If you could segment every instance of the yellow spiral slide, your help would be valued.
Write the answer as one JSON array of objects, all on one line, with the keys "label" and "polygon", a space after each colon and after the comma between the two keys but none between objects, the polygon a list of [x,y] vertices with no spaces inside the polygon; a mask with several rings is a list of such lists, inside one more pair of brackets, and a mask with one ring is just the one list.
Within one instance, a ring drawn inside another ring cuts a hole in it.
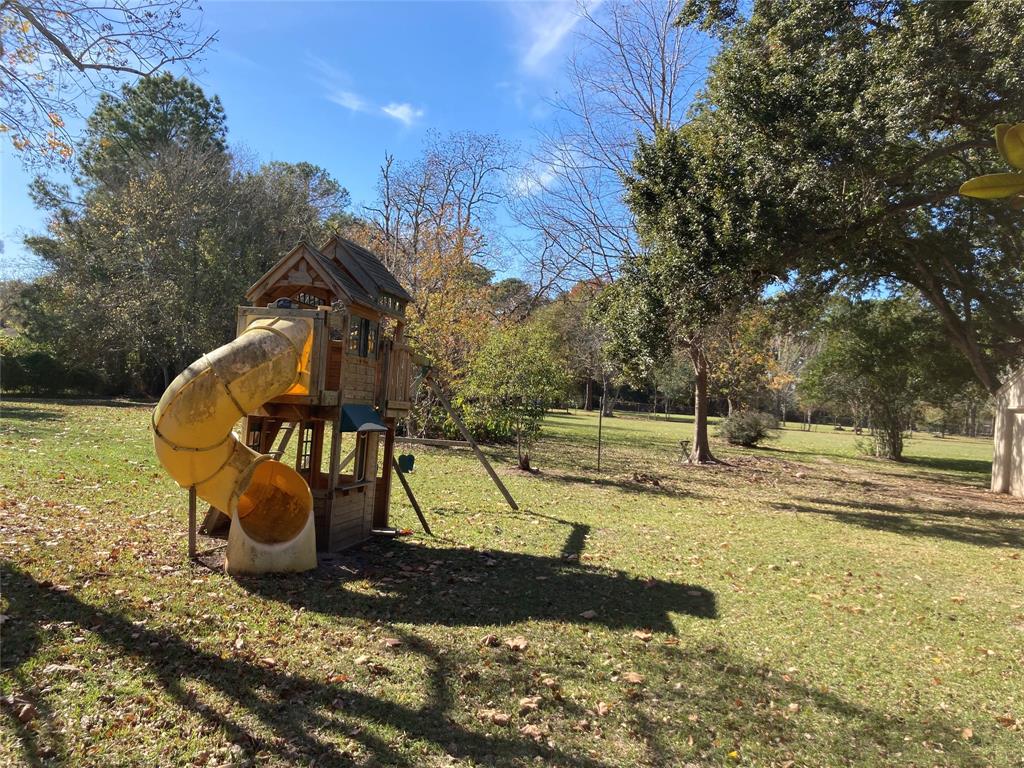
[{"label": "yellow spiral slide", "polygon": [[197,496],[231,517],[226,566],[230,573],[258,573],[308,570],[317,566],[311,492],[307,483],[294,469],[244,445],[231,430],[237,421],[279,395],[308,391],[313,327],[310,318],[263,317],[254,320],[236,339],[199,359],[180,374],[165,391],[152,416],[156,455],[172,478],[185,489],[195,485]]}]

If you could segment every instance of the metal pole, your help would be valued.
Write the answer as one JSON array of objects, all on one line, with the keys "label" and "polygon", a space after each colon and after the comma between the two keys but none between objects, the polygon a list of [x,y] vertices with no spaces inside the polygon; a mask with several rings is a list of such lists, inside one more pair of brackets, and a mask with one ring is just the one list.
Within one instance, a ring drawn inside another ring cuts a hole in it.
[{"label": "metal pole", "polygon": [[605,392],[603,387],[600,403],[599,412],[598,435],[597,468],[599,472],[601,468],[602,440],[602,434],[603,414],[605,406]]},{"label": "metal pole", "polygon": [[190,560],[196,560],[197,545],[196,543],[197,529],[197,502],[196,489],[193,484],[189,489],[189,523],[188,546],[188,552]]}]

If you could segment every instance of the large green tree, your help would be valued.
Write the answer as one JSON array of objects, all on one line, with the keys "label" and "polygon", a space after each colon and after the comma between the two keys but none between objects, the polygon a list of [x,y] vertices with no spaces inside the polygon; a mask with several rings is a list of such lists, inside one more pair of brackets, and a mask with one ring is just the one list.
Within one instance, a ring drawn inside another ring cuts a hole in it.
[{"label": "large green tree", "polygon": [[324,170],[311,165],[275,163],[253,170],[234,161],[224,147],[224,116],[215,99],[208,99],[195,83],[163,76],[123,90],[119,101],[104,100],[89,122],[75,190],[37,182],[33,190],[37,204],[51,214],[50,232],[26,241],[48,270],[25,291],[27,333],[63,360],[78,362],[98,372],[112,388],[154,394],[197,355],[230,339],[234,329],[234,312],[247,287],[300,237],[316,239],[324,233],[328,219],[340,213],[349,196]]},{"label": "large green tree", "polygon": [[[736,243],[735,259],[751,270],[765,269],[805,287],[828,288],[843,282],[854,289],[886,283],[915,288],[935,309],[955,346],[966,357],[978,381],[991,393],[998,387],[1000,367],[1024,352],[1024,255],[1019,215],[1009,207],[958,197],[958,186],[968,176],[1003,169],[990,134],[995,123],[1017,121],[1024,99],[1024,6],[1018,3],[783,0],[760,0],[748,6],[714,0],[690,0],[680,21],[714,32],[721,42],[693,121],[724,151],[707,154],[705,174],[719,179],[718,202],[724,219],[756,219],[746,238]],[[686,195],[686,186],[675,186],[664,195]]]},{"label": "large green tree", "polygon": [[711,366],[708,356],[711,338],[723,321],[756,298],[778,267],[768,258],[750,258],[762,248],[760,231],[772,227],[764,223],[756,201],[735,187],[736,174],[722,156],[735,154],[727,137],[719,135],[711,120],[700,118],[676,130],[659,130],[652,141],[640,139],[634,157],[632,174],[626,178],[627,201],[632,210],[643,249],[623,260],[621,277],[606,293],[607,326],[613,337],[611,349],[634,377],[646,375],[658,361],[668,358],[676,349],[688,352],[695,372],[693,464],[715,461],[707,434]]}]

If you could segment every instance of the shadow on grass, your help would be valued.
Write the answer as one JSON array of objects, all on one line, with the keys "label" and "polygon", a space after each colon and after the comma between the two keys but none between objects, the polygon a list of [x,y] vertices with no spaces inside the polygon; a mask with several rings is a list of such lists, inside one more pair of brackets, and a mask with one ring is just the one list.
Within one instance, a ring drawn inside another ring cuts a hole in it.
[{"label": "shadow on grass", "polygon": [[[331,765],[355,763],[338,744],[352,739],[373,755],[377,765],[414,766],[419,761],[409,759],[364,728],[371,722],[403,733],[403,739],[426,741],[457,758],[475,761],[499,754],[514,762],[540,761],[587,768],[601,764],[586,755],[568,754],[508,729],[475,731],[452,720],[455,699],[452,687],[467,660],[439,651],[432,643],[411,633],[396,632],[406,652],[424,656],[429,666],[426,701],[418,706],[397,703],[340,685],[279,669],[241,654],[230,656],[202,650],[170,630],[153,630],[138,626],[124,615],[88,604],[70,593],[57,591],[20,570],[5,567],[2,573],[10,614],[17,619],[5,637],[5,664],[17,666],[27,660],[42,642],[42,622],[64,622],[94,633],[104,645],[136,664],[142,664],[156,678],[162,691],[178,706],[201,717],[211,728],[223,730],[234,744],[241,746],[249,758],[272,756],[288,765]],[[16,725],[28,765],[39,766],[68,758],[60,724],[52,719],[40,686],[29,686],[22,675],[19,700],[31,702],[38,715],[31,728],[22,723],[14,706],[4,702],[3,710]],[[252,733],[240,722],[238,706],[271,735]],[[204,702],[201,691],[204,685],[217,694]],[[231,703],[226,708],[215,700],[222,697]]]},{"label": "shadow on grass", "polygon": [[982,475],[987,477],[991,473],[992,462],[987,460],[949,457],[936,457],[904,456],[901,463],[906,465],[957,473]]},{"label": "shadow on grass", "polygon": [[[772,503],[776,509],[828,516],[840,522],[857,525],[866,528],[911,536],[921,536],[971,544],[979,546],[1024,548],[1024,515],[969,508],[952,509],[874,502],[870,503],[822,498],[805,498],[796,500],[803,503]],[[1015,521],[1020,523],[1019,527],[998,524],[998,521]]]},{"label": "shadow on grass", "polygon": [[[221,732],[243,750],[245,764],[422,766],[426,755],[406,756],[394,744],[417,743],[471,764],[520,765],[532,763],[590,768],[614,764],[585,749],[558,747],[558,741],[580,738],[556,734],[536,741],[512,728],[498,728],[465,719],[464,697],[482,701],[519,695],[537,685],[530,656],[502,661],[510,652],[498,649],[492,663],[502,665],[504,677],[466,683],[466,669],[482,669],[478,649],[440,648],[413,633],[389,628],[402,642],[402,651],[424,659],[423,694],[415,703],[401,703],[328,680],[329,668],[309,673],[283,670],[245,651],[218,648],[204,650],[169,628],[149,629],[136,620],[147,618],[94,605],[16,568],[2,570],[11,621],[5,636],[5,659],[20,701],[30,701],[38,714],[29,728],[6,702],[3,710],[14,723],[29,766],[72,763],[66,738],[78,724],[56,721],[49,702],[62,702],[68,679],[37,680],[38,668],[26,673],[24,665],[42,646],[54,624],[91,634],[120,667],[136,667],[162,701],[153,716],[155,723],[185,725],[184,713],[200,718],[208,729]],[[891,714],[850,702],[821,687],[755,664],[722,648],[654,644],[631,660],[647,679],[614,705],[614,714],[641,750],[641,761],[651,765],[675,765],[694,760],[701,764],[719,764],[731,748],[757,753],[746,758],[773,764],[791,761],[809,765],[826,753],[838,764],[855,764],[874,757],[880,764],[934,760],[933,746],[940,745],[943,760],[961,767],[985,764],[967,742],[952,738],[955,725],[932,711],[919,721],[909,714]],[[595,717],[575,696],[545,703],[558,709],[567,725]],[[171,741],[168,763],[185,764],[195,738]],[[593,669],[568,667],[561,677],[575,687],[592,684]],[[93,685],[103,685],[112,665],[80,665]],[[315,579],[293,575],[280,583],[310,587]],[[102,750],[101,731],[90,738]],[[799,715],[786,705],[799,701]]]},{"label": "shadow on grass", "polygon": [[[620,571],[578,563],[589,527],[573,525],[560,558],[459,548],[427,548],[394,540],[386,545],[371,543],[356,551],[325,557],[321,569],[305,577],[252,577],[238,579],[246,588],[265,597],[323,614],[377,619],[400,623],[452,626],[481,626],[511,624],[534,619],[586,624],[600,624],[615,629],[645,629],[675,634],[671,613],[710,619],[718,618],[714,593],[700,586],[634,578]],[[355,578],[366,579],[376,589],[376,595],[345,588]],[[586,610],[596,611],[597,617],[586,620],[579,615]]]},{"label": "shadow on grass", "polygon": [[57,421],[64,419],[64,415],[59,412],[25,405],[10,405],[8,400],[0,408],[0,420],[9,421],[34,422]]},{"label": "shadow on grass", "polygon": [[652,482],[623,478],[618,478],[561,473],[542,472],[536,477],[543,482],[561,484],[591,486],[616,489],[629,493],[634,493],[696,499],[706,499],[706,495],[689,490],[668,487],[660,484],[662,480],[671,479],[671,477],[658,477],[659,484],[655,486]]}]

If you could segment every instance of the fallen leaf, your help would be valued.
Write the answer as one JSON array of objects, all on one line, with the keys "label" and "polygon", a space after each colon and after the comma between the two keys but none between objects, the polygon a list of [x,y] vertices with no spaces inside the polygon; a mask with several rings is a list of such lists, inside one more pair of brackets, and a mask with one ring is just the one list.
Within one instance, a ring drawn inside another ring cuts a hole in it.
[{"label": "fallen leaf", "polygon": [[544,729],[537,725],[531,724],[527,724],[520,727],[519,732],[523,735],[538,741],[542,739],[545,734]]},{"label": "fallen leaf", "polygon": [[973,729],[968,727],[962,729],[961,735],[964,740],[969,740],[973,738]]},{"label": "fallen leaf", "polygon": [[389,638],[391,637],[382,639],[382,644],[389,648],[394,648],[398,647],[402,645],[402,641],[396,638]]},{"label": "fallen leaf", "polygon": [[599,701],[596,706],[595,711],[598,716],[606,716],[610,712],[611,708],[608,704],[602,701]]},{"label": "fallen leaf", "polygon": [[241,636],[236,638],[234,645],[235,650],[241,650],[244,646],[244,641]]},{"label": "fallen leaf", "polygon": [[643,675],[633,671],[622,673],[621,679],[627,684],[638,685],[643,683],[645,679]]},{"label": "fallen leaf", "polygon": [[361,655],[355,659],[354,662],[356,665],[361,666],[368,664],[370,660],[370,657],[366,655]]},{"label": "fallen leaf", "polygon": [[480,641],[481,646],[491,647],[495,647],[500,644],[500,640],[498,636],[494,634],[486,634]]},{"label": "fallen leaf", "polygon": [[529,644],[527,639],[521,636],[516,636],[505,643],[511,650],[519,652],[525,651]]},{"label": "fallen leaf", "polygon": [[328,681],[330,683],[337,684],[350,682],[351,678],[345,674],[337,674],[329,676]]},{"label": "fallen leaf", "polygon": [[485,722],[490,722],[496,725],[504,726],[509,724],[511,720],[511,715],[495,709],[482,709],[477,712],[477,718]]},{"label": "fallen leaf", "polygon": [[645,630],[636,630],[633,632],[633,636],[638,639],[645,643],[650,641],[653,636],[652,632]]},{"label": "fallen leaf", "polygon": [[598,614],[595,610],[589,609],[579,614],[580,617],[588,620],[596,618]]},{"label": "fallen leaf", "polygon": [[542,699],[541,696],[534,696],[530,697],[524,697],[519,700],[519,713],[524,714],[530,711],[534,711],[538,709]]}]

